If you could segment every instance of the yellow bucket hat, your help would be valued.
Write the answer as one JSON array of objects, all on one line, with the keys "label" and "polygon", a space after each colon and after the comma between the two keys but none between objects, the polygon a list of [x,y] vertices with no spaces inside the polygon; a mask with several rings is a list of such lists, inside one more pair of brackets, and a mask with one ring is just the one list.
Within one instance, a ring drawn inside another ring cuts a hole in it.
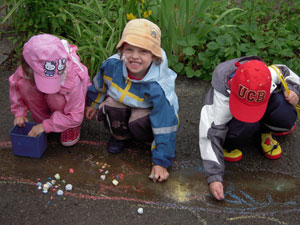
[{"label": "yellow bucket hat", "polygon": [[128,22],[125,27],[122,34],[122,37],[117,46],[118,51],[122,46],[124,42],[125,42],[131,45],[145,49],[149,51],[155,56],[161,59],[162,59],[161,46],[161,33],[160,29],[157,25],[150,21],[146,19],[133,19]]}]

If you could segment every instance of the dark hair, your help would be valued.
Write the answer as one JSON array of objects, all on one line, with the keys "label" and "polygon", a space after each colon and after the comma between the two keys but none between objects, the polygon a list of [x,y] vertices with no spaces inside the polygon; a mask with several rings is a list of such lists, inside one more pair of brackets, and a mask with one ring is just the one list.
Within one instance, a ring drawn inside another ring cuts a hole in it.
[{"label": "dark hair", "polygon": [[34,79],[33,72],[31,68],[27,63],[24,58],[23,55],[21,55],[19,61],[20,59],[20,64],[22,68],[23,71],[27,77],[28,78]]}]

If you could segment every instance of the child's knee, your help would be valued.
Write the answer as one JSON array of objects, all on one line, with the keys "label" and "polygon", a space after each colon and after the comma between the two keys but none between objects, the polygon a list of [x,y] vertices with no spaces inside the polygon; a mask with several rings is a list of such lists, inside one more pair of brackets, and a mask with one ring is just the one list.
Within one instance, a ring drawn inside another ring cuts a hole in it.
[{"label": "child's knee", "polygon": [[294,107],[286,101],[282,93],[275,93],[277,94],[273,94],[270,100],[268,107],[266,111],[266,115],[264,119],[264,123],[269,125],[272,126],[289,129],[292,128],[297,118],[297,113]]},{"label": "child's knee", "polygon": [[146,142],[152,142],[154,138],[151,126],[149,115],[142,117],[135,120],[133,120],[131,119],[128,125],[130,131],[134,138],[139,141]]},{"label": "child's knee", "polygon": [[45,99],[49,107],[52,112],[57,111],[63,112],[64,109],[66,104],[66,101],[64,96],[60,94],[47,94],[45,97]]},{"label": "child's knee", "polygon": [[107,105],[103,105],[99,110],[97,117],[97,120],[101,121],[102,120],[104,121],[104,125],[110,130],[112,134],[120,136],[128,136],[129,132],[128,127],[128,122],[130,115],[130,109],[128,108],[120,108],[112,107]]}]

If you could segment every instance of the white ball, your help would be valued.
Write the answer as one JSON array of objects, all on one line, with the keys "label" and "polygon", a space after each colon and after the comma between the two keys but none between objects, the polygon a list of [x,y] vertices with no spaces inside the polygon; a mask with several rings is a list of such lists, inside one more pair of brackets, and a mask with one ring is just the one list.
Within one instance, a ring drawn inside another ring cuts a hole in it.
[{"label": "white ball", "polygon": [[140,214],[143,214],[143,208],[138,208],[137,212]]},{"label": "white ball", "polygon": [[71,191],[72,189],[72,184],[67,184],[65,187],[66,192],[67,191]]},{"label": "white ball", "polygon": [[65,193],[61,190],[58,190],[57,193],[57,195],[61,196],[62,195]]}]

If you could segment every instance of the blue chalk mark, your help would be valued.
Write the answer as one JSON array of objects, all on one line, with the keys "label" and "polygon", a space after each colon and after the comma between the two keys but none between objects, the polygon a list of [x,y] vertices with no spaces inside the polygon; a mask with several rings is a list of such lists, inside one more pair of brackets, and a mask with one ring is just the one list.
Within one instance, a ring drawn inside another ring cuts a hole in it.
[{"label": "blue chalk mark", "polygon": [[297,205],[297,202],[291,201],[289,202],[283,203],[286,205]]},{"label": "blue chalk mark", "polygon": [[204,173],[204,167],[200,166],[198,167],[198,171]]},{"label": "blue chalk mark", "polygon": [[[254,209],[266,207],[270,205],[273,201],[272,197],[269,195],[267,195],[267,201],[265,202],[260,202],[256,200],[244,191],[240,191],[240,193],[245,197],[243,198],[238,196],[234,194],[230,191],[228,191],[225,193],[225,201],[233,204],[246,205],[251,209],[255,210]],[[235,200],[228,199],[226,196],[228,196],[234,199]]]}]

